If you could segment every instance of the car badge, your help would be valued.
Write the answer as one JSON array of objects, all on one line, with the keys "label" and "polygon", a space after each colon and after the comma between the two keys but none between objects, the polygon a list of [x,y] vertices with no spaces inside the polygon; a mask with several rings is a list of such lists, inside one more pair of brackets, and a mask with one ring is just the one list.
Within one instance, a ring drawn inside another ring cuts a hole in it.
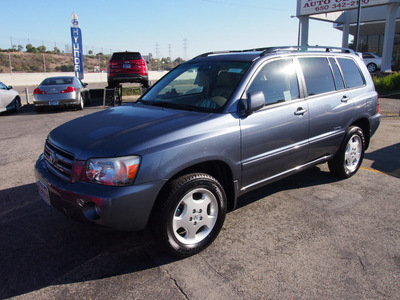
[{"label": "car badge", "polygon": [[50,163],[54,165],[57,161],[57,156],[55,152],[51,152],[49,158]]}]

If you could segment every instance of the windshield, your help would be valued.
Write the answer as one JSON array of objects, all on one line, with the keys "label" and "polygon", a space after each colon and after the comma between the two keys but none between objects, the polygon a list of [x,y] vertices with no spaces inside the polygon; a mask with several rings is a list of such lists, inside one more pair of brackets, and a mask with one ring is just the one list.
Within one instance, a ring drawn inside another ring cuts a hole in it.
[{"label": "windshield", "polygon": [[205,62],[201,63],[184,64],[179,66],[168,74],[147,93],[142,97],[141,102],[147,104],[174,108],[188,110],[212,112],[220,112],[225,105],[250,65],[248,62]]}]

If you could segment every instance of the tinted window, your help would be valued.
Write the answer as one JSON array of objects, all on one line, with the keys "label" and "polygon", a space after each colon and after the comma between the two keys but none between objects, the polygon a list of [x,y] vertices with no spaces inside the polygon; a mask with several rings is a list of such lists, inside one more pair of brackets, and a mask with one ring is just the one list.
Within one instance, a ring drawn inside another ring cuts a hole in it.
[{"label": "tinted window", "polygon": [[343,78],[341,74],[340,70],[335,59],[333,58],[329,58],[330,63],[334,74],[335,83],[336,85],[336,89],[339,90],[344,89],[344,83]]},{"label": "tinted window", "polygon": [[358,68],[355,62],[351,59],[342,58],[338,58],[338,61],[340,66],[342,70],[346,85],[349,88],[357,87],[362,86],[364,85],[364,81],[359,69]]},{"label": "tinted window", "polygon": [[362,54],[363,58],[368,58],[368,59],[372,58],[376,58],[374,56],[368,53],[364,53]]},{"label": "tinted window", "polygon": [[330,66],[327,59],[322,57],[314,57],[308,58],[299,58],[299,60],[305,79],[307,91],[309,96],[336,90],[334,80]]},{"label": "tinted window", "polygon": [[48,78],[44,80],[41,84],[42,85],[59,85],[72,84],[73,82],[73,77],[58,77],[56,78]]},{"label": "tinted window", "polygon": [[140,53],[134,52],[123,52],[121,53],[114,53],[112,56],[111,60],[137,60],[141,59],[141,57]]},{"label": "tinted window", "polygon": [[296,69],[291,59],[284,59],[270,62],[265,65],[256,76],[248,90],[248,92],[253,92],[262,91],[265,97],[266,105],[281,102],[287,101],[299,98],[299,89],[296,72]]}]

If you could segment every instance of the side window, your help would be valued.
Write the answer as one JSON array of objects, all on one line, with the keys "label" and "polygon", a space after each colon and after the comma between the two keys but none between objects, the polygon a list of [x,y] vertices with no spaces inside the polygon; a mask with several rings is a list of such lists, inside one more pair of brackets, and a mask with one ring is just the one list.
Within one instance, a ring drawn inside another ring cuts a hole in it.
[{"label": "side window", "polygon": [[298,59],[300,63],[304,76],[306,84],[307,92],[309,96],[323,93],[333,91],[336,89],[331,69],[329,64],[327,58],[323,57],[304,57]]},{"label": "side window", "polygon": [[343,74],[347,88],[351,88],[363,86],[364,84],[364,80],[361,74],[359,69],[356,64],[352,59],[344,58],[338,58],[338,61],[343,73]]},{"label": "side window", "polygon": [[8,90],[7,89],[7,87],[2,83],[0,83],[0,89]]},{"label": "side window", "polygon": [[292,59],[283,59],[270,62],[263,66],[252,82],[247,92],[253,92],[262,91],[265,97],[266,105],[297,99],[300,97],[296,69]]},{"label": "side window", "polygon": [[343,78],[341,74],[340,70],[336,61],[334,58],[329,58],[330,63],[334,74],[334,77],[337,91],[345,88]]}]

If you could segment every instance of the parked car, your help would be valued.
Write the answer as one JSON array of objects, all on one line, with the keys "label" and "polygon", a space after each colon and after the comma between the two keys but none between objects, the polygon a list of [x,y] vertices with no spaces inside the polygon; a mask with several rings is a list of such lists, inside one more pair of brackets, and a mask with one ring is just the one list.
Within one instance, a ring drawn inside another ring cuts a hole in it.
[{"label": "parked car", "polygon": [[153,86],[135,103],[98,112],[66,123],[51,131],[46,140],[44,150],[35,165],[35,173],[40,195],[46,202],[73,218],[121,230],[141,230],[149,226],[157,238],[173,254],[184,257],[198,253],[212,243],[223,226],[226,213],[236,207],[238,196],[267,184],[315,165],[327,162],[331,172],[341,178],[352,177],[358,170],[371,140],[380,123],[378,99],[371,76],[361,59],[348,49],[294,47],[296,48],[265,48],[241,51],[206,53],[180,65],[165,76]]},{"label": "parked car", "polygon": [[83,83],[79,78],[72,76],[61,76],[57,77],[50,77],[43,80],[39,86],[34,91],[34,105],[37,112],[41,112],[47,107],[63,106],[68,107],[74,107],[81,110],[84,108],[85,103],[90,103],[90,92],[87,87],[88,83]]},{"label": "parked car", "polygon": [[365,52],[361,52],[363,53],[358,53],[364,62],[367,67],[369,72],[372,73],[376,72],[376,71],[380,70],[382,62],[382,57],[375,53]]},{"label": "parked car", "polygon": [[14,90],[12,86],[7,86],[1,82],[0,83],[0,112],[2,112],[10,110],[19,111],[21,107],[21,100],[19,95],[17,91]]},{"label": "parked car", "polygon": [[145,87],[149,87],[148,70],[146,62],[143,58],[139,52],[114,52],[108,64],[108,87],[115,87],[122,83],[141,83]]}]

